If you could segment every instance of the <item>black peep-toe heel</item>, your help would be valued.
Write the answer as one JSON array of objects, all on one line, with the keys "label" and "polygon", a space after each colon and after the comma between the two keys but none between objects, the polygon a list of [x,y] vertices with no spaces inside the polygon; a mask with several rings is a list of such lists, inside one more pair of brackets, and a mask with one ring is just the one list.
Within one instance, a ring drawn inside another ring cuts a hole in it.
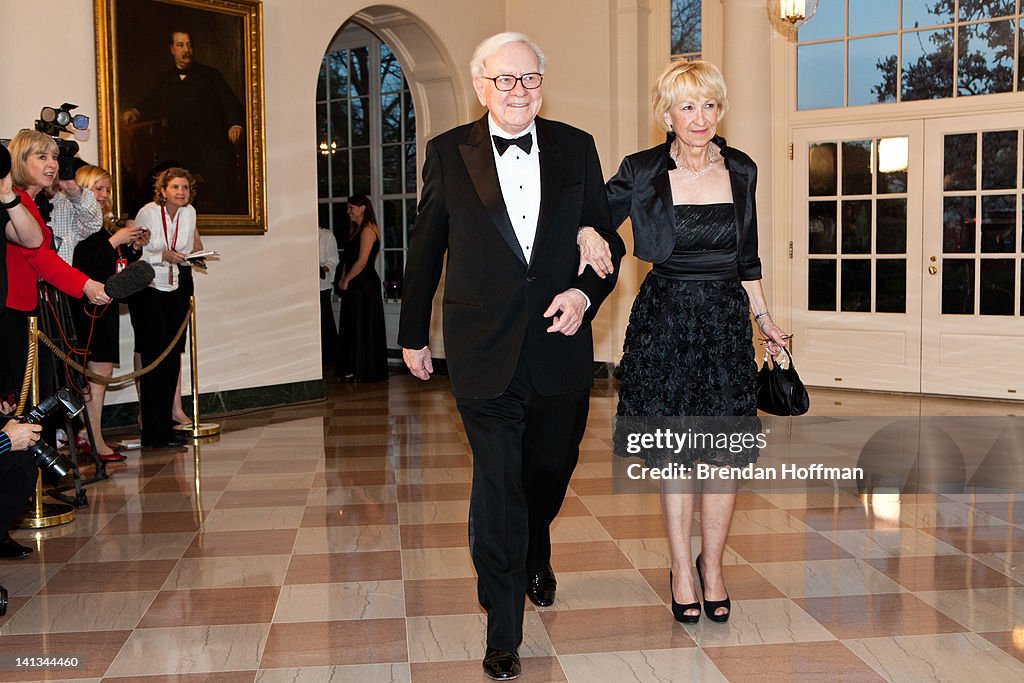
[{"label": "black peep-toe heel", "polygon": [[[672,612],[675,620],[681,623],[685,623],[694,624],[699,622],[700,616],[700,602],[696,602],[685,604],[680,604],[675,601],[674,592],[672,585],[672,573],[670,570],[670,592],[672,603]],[[698,614],[685,614],[691,610],[696,610]]]},{"label": "black peep-toe heel", "polygon": [[[710,601],[706,599],[703,600],[704,609],[709,619],[717,623],[724,623],[728,621],[731,613],[731,600],[727,594],[727,598],[720,601]],[[701,585],[702,595],[706,595],[705,590],[705,585],[702,573],[700,559],[699,555],[695,562],[699,580]],[[716,610],[723,607],[728,610],[725,614],[717,615]]]}]

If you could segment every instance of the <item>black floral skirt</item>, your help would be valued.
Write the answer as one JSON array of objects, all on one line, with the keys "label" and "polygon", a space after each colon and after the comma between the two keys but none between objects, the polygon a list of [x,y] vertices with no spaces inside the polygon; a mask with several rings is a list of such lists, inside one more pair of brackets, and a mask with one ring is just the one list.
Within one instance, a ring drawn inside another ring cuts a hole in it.
[{"label": "black floral skirt", "polygon": [[[624,354],[616,373],[620,383],[617,415],[631,417],[701,417],[733,417],[756,416],[756,370],[749,318],[749,300],[738,279],[709,281],[669,279],[652,274],[647,276],[633,304],[624,344]],[[697,457],[683,458],[680,464],[688,465],[697,460],[723,465],[741,466],[756,461],[757,449],[740,452],[707,452]]]}]

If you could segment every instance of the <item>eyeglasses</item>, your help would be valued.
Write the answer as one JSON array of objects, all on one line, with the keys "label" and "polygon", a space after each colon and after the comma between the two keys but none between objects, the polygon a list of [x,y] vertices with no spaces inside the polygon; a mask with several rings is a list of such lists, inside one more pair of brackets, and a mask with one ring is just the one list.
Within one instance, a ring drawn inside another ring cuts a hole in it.
[{"label": "eyeglasses", "polygon": [[490,77],[482,76],[480,77],[492,81],[497,89],[504,92],[510,91],[514,89],[517,82],[521,83],[525,89],[532,90],[540,87],[543,80],[543,75],[539,73],[528,73],[518,77],[511,75],[500,75],[497,77]]}]

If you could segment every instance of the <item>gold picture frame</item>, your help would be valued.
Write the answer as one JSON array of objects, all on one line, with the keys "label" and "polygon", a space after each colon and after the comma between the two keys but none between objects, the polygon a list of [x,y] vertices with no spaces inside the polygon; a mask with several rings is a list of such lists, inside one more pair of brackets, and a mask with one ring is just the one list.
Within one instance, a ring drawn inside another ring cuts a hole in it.
[{"label": "gold picture frame", "polygon": [[170,165],[184,166],[197,178],[194,201],[202,234],[263,234],[266,230],[265,147],[262,30],[262,3],[258,0],[95,0],[99,150],[100,164],[112,172],[114,215],[130,218],[153,197],[152,180],[155,172]]}]

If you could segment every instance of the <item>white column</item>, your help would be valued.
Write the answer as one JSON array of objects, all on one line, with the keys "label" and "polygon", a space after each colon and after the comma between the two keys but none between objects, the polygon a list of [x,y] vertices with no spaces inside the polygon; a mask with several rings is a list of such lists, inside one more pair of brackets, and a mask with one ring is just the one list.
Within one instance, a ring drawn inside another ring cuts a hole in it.
[{"label": "white column", "polygon": [[773,31],[768,18],[765,0],[721,0],[723,8],[723,53],[721,66],[728,88],[729,110],[720,130],[730,145],[747,153],[758,166],[757,200],[759,224],[759,249],[763,267],[766,289],[772,289],[771,266],[774,249],[782,247],[773,244],[772,217],[772,110],[772,97],[786,95],[774,92],[771,67]]}]

